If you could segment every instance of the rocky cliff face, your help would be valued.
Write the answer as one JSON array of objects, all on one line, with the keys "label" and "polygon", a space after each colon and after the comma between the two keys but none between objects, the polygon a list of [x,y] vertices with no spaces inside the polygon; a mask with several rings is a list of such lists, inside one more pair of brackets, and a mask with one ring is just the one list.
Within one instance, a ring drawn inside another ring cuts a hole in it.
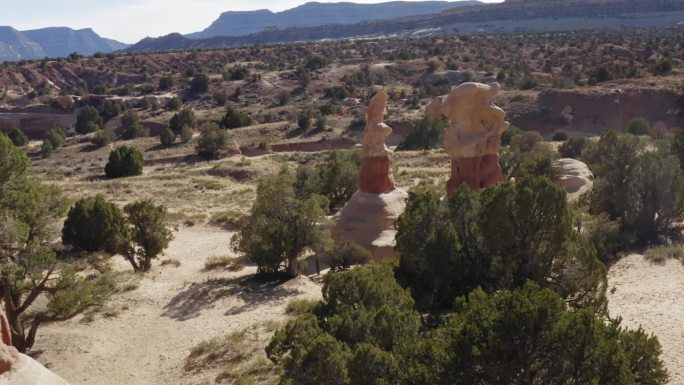
[{"label": "rocky cliff face", "polygon": [[78,30],[62,27],[48,28],[25,31],[18,31],[11,27],[0,27],[0,62],[30,59],[38,59],[46,57],[63,57],[75,52],[85,55],[91,55],[97,52],[111,52],[123,49],[128,45],[109,39],[103,38],[89,28]]},{"label": "rocky cliff face", "polygon": [[329,24],[351,24],[366,21],[436,13],[450,8],[481,4],[479,1],[427,1],[415,2],[394,1],[378,4],[332,3],[323,3],[311,2],[298,7],[281,12],[275,13],[268,10],[262,10],[243,12],[225,12],[209,27],[201,32],[187,35],[187,37],[197,39],[218,36],[241,36],[259,32],[270,28],[311,27]]}]

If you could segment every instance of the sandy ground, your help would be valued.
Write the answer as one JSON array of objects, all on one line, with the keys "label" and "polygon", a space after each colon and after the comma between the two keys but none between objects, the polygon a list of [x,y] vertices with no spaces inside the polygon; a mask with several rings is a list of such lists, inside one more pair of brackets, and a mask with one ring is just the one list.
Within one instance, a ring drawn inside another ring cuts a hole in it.
[{"label": "sandy ground", "polygon": [[614,293],[609,294],[609,310],[612,317],[621,316],[623,320],[623,325],[630,328],[636,328],[641,326],[648,332],[657,335],[663,349],[663,358],[671,377],[670,383],[674,385],[684,385],[684,307],[683,303],[684,295],[684,266],[678,260],[669,260],[662,264],[654,264],[646,260],[641,255],[633,254],[622,259],[608,271],[609,289],[615,288]]},{"label": "sandy ground", "polygon": [[[181,264],[178,268],[171,265],[161,266],[156,262],[153,271],[141,280],[138,289],[114,296],[107,307],[128,307],[117,316],[108,318],[99,313],[92,322],[84,323],[79,317],[68,322],[44,326],[40,330],[34,350],[45,350],[37,359],[42,363],[75,385],[171,385],[177,385],[213,384],[213,375],[189,375],[182,371],[183,362],[192,347],[200,342],[272,320],[282,321],[286,319],[284,308],[292,298],[320,298],[320,286],[304,276],[275,287],[259,287],[236,284],[234,279],[254,273],[255,269],[250,267],[236,273],[203,271],[207,257],[229,255],[229,241],[231,233],[208,227],[181,227],[163,259],[177,259]],[[115,270],[131,270],[122,258],[114,257]]]}]

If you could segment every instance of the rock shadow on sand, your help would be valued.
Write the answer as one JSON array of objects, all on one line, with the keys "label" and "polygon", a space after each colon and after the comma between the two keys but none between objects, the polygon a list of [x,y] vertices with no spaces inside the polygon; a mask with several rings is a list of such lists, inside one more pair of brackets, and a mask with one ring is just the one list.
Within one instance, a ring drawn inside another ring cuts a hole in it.
[{"label": "rock shadow on sand", "polygon": [[172,298],[164,308],[162,315],[179,321],[184,321],[198,317],[204,310],[212,308],[220,301],[228,297],[235,297],[242,301],[242,305],[232,307],[225,312],[226,316],[239,314],[246,311],[252,310],[261,305],[299,294],[299,290],[283,286],[290,278],[283,275],[259,276],[253,275],[248,277],[211,279],[201,283],[193,283],[189,287]]}]

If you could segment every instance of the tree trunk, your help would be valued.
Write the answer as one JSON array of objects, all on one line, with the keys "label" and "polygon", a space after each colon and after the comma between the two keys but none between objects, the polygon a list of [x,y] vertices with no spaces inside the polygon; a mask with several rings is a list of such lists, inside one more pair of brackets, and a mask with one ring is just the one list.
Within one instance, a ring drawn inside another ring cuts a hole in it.
[{"label": "tree trunk", "polygon": [[297,265],[296,267],[297,262],[297,258],[296,256],[294,257],[288,257],[288,261],[287,272],[290,276],[295,277],[298,275],[297,270]]}]

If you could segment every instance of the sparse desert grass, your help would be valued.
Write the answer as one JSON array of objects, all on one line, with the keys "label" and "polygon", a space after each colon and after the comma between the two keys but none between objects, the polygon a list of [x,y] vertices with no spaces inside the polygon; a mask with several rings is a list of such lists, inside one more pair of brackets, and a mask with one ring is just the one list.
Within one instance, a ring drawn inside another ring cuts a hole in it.
[{"label": "sparse desert grass", "polygon": [[222,190],[225,186],[224,184],[212,178],[192,178],[192,182],[196,188],[200,189],[213,190]]},{"label": "sparse desert grass", "polygon": [[313,300],[303,299],[294,299],[289,301],[286,307],[286,313],[290,315],[299,315],[308,312],[314,308],[318,302]]},{"label": "sparse desert grass", "polygon": [[181,265],[181,262],[177,259],[166,259],[161,261],[160,265],[163,266],[171,265],[177,268]]},{"label": "sparse desert grass", "polygon": [[261,326],[242,330],[205,341],[193,347],[185,362],[184,370],[193,373],[215,369],[220,369],[215,379],[216,383],[223,383],[227,382],[232,384],[247,385],[254,384],[275,385],[278,381],[276,366],[266,357],[264,349],[274,332],[268,330]]},{"label": "sparse desert grass", "polygon": [[209,219],[209,223],[213,225],[222,227],[229,230],[236,230],[241,227],[243,222],[247,217],[244,213],[234,210],[227,210],[213,213]]},{"label": "sparse desert grass", "polygon": [[227,256],[221,256],[217,257],[211,257],[206,260],[205,265],[205,269],[207,271],[221,268],[230,271],[238,271],[244,268],[243,263],[240,258],[233,257]]},{"label": "sparse desert grass", "polygon": [[670,259],[676,259],[680,260],[684,265],[684,248],[680,246],[661,246],[655,247],[649,249],[644,253],[644,257],[648,260],[653,263],[661,264]]},{"label": "sparse desert grass", "polygon": [[216,378],[216,382],[219,383],[225,380],[229,380],[236,385],[254,385],[258,384],[263,385],[278,384],[277,370],[276,366],[264,356],[259,355],[255,358],[242,365],[238,364],[229,364],[220,372]]}]

